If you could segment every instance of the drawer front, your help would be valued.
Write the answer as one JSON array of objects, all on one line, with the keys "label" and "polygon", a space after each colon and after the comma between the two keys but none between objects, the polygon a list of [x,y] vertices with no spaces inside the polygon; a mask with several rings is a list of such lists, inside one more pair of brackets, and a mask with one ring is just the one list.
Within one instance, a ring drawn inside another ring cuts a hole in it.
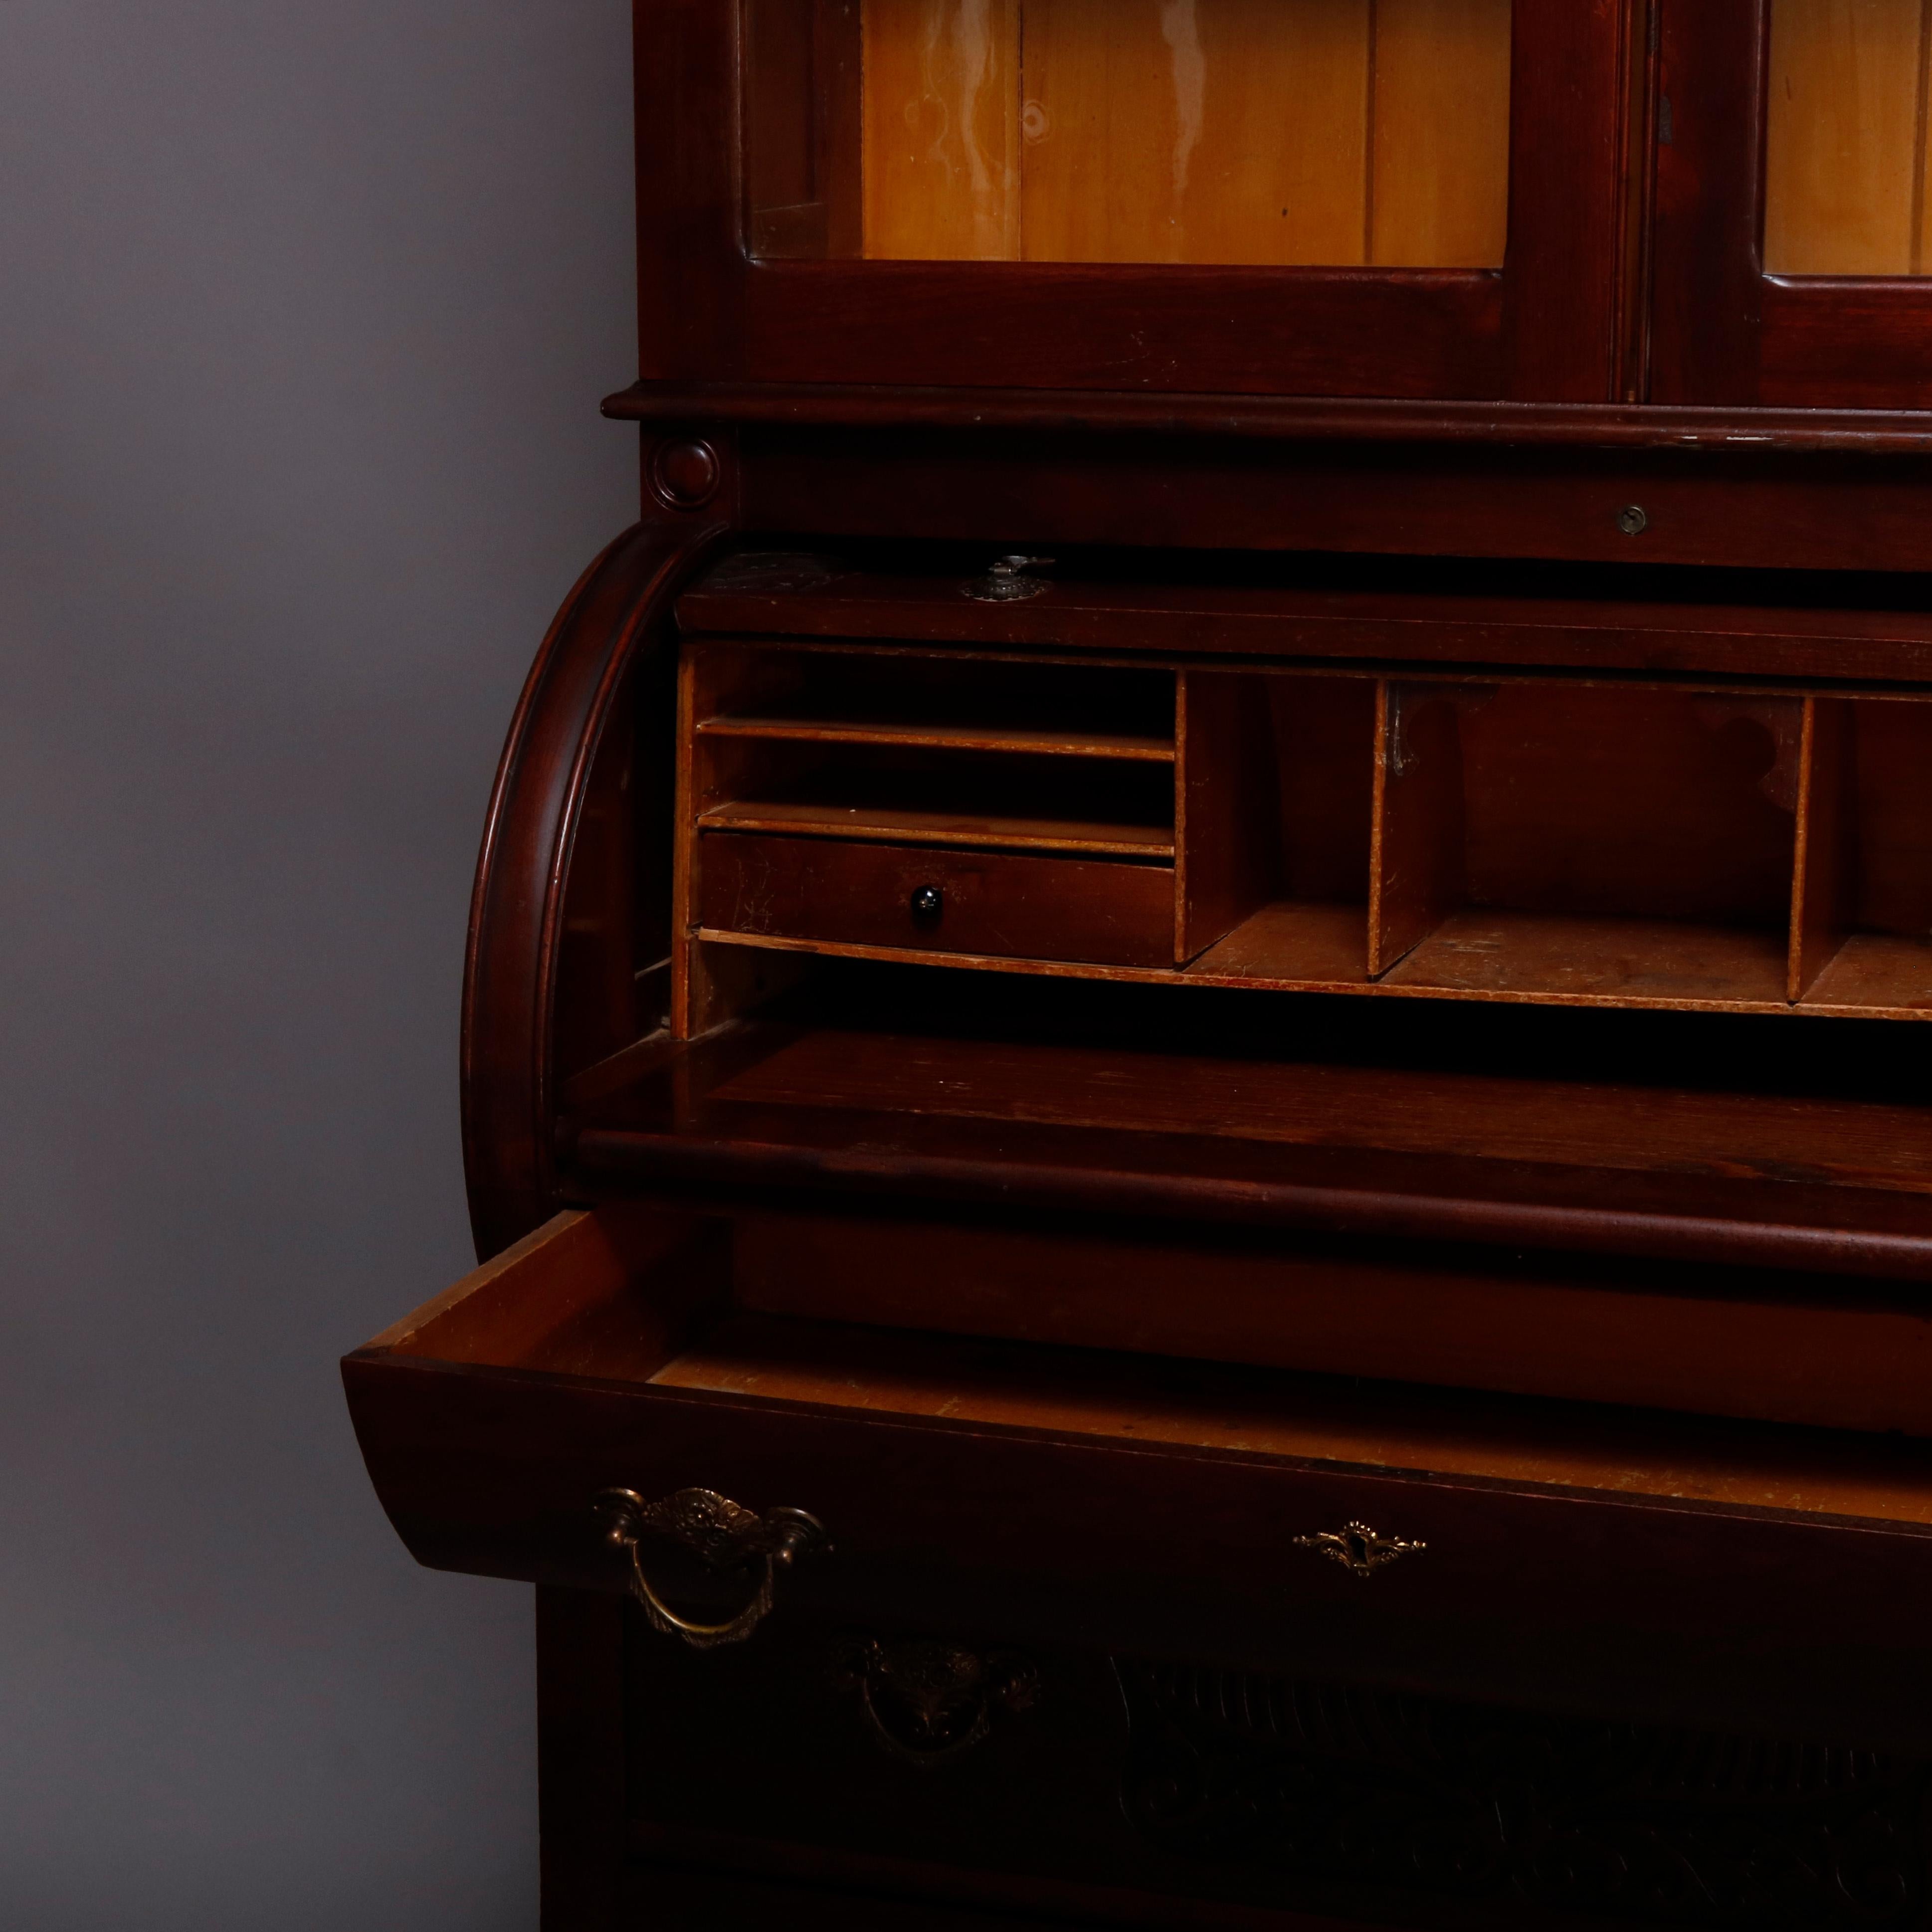
[{"label": "drawer front", "polygon": [[700,842],[701,925],[709,931],[749,936],[1014,958],[1044,958],[1138,967],[1172,966],[1174,956],[1174,873],[1156,865],[710,832]]},{"label": "drawer front", "polygon": [[[563,1217],[344,1363],[352,1418],[377,1494],[410,1551],[429,1566],[615,1592],[632,1580],[595,1499],[622,1488],[656,1504],[692,1488],[712,1490],[753,1511],[809,1510],[832,1540],[778,1575],[772,1625],[799,1612],[1004,1629],[1020,1636],[1306,1676],[1363,1678],[1481,1700],[1546,1700],[1649,1719],[1855,1739],[1932,1754],[1932,1534],[1917,1526],[1325,1460],[1241,1446],[1196,1447],[1134,1419],[1082,1426],[1096,1397],[1080,1352],[1040,1355],[1043,1382],[1003,1420],[964,1418],[992,1360],[948,1359],[934,1403],[932,1371],[913,1366],[902,1389],[866,1370],[862,1330],[823,1330],[846,1368],[790,1400],[667,1381],[730,1324],[728,1231],[701,1218],[636,1209]],[[660,1534],[650,1539],[651,1574],[670,1600],[736,1611],[748,1600],[744,1577],[714,1575]]]},{"label": "drawer front", "polygon": [[631,1616],[622,1640],[628,1839],[634,1857],[1010,1908],[1062,1907],[1084,1922],[1307,1929],[1304,1912],[1394,1927],[1550,1928],[1597,1922],[1623,1926],[1923,1928],[1932,1830],[1932,1760],[1858,1750],[1856,1739],[1725,1731],[1472,1703],[1298,1674],[1256,1672],[1008,1641],[996,1631],[915,1630],[795,1618],[760,1646],[702,1656],[665,1644]]},{"label": "drawer front", "polygon": [[[822,1520],[834,1545],[782,1577],[777,1613],[810,1605],[901,1619],[972,1616],[1042,1635],[1079,1632],[1111,1646],[1436,1685],[1469,1696],[1538,1697],[1745,1726],[1775,1720],[1831,1735],[1846,1723],[1932,1748],[1932,1653],[1922,1640],[1932,1595],[1932,1539],[1910,1532],[1342,1468],[600,1384],[571,1378],[370,1359],[349,1364],[351,1402],[368,1467],[392,1522],[417,1559],[434,1567],[584,1588],[623,1589],[626,1573],[604,1543],[592,1498],[614,1486],[658,1498],[696,1486],[758,1510],[797,1506]],[[1358,1522],[1420,1549],[1366,1576],[1328,1559],[1316,1541]],[[742,1587],[717,1584],[665,1554],[665,1588],[722,1607]]]}]

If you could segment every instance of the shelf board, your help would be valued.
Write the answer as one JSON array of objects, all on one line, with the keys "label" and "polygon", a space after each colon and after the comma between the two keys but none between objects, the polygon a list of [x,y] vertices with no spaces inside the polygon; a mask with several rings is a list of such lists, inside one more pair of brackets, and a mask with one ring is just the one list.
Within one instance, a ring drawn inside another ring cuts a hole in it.
[{"label": "shelf board", "polygon": [[1082,853],[1172,861],[1175,850],[1171,828],[1080,820],[966,814],[916,808],[740,801],[713,807],[697,821],[703,831],[745,831],[886,842]]},{"label": "shelf board", "polygon": [[1367,914],[1364,905],[1278,902],[1263,907],[1184,969],[1186,975],[1291,988],[1366,982]]},{"label": "shelf board", "polygon": [[695,728],[699,735],[771,741],[909,747],[1172,764],[1177,754],[1172,741],[1150,736],[1012,728],[720,716],[704,720]]},{"label": "shelf board", "polygon": [[1894,1017],[1932,1018],[1932,941],[1885,934],[1856,934],[1849,938],[1818,977],[1802,1003],[1802,1007]]},{"label": "shelf board", "polygon": [[1544,997],[1588,1004],[1695,1008],[1732,1004],[1783,1008],[1786,1005],[1787,946],[1785,934],[1658,920],[1467,910],[1450,916],[1382,978],[1384,986],[1509,997]]},{"label": "shelf board", "polygon": [[1785,942],[1780,934],[1668,921],[1489,913],[1454,914],[1378,982],[1366,979],[1366,909],[1358,905],[1279,902],[1266,905],[1190,964],[1178,969],[1124,968],[765,938],[706,929],[700,936],[709,942],[1019,974],[1212,987],[1436,998],[1474,998],[1529,1004],[1743,1012],[1816,1016],[1932,1019],[1932,942],[1874,934],[1852,935],[1798,1005],[1786,1000]]}]

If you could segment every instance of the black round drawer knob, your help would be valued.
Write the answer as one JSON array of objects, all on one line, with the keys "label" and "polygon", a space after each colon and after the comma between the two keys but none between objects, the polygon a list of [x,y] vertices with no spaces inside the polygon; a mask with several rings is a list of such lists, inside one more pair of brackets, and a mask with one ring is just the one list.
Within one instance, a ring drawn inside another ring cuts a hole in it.
[{"label": "black round drawer knob", "polygon": [[914,919],[927,922],[937,920],[944,910],[944,895],[940,888],[933,885],[924,885],[916,889],[910,896],[910,905]]}]

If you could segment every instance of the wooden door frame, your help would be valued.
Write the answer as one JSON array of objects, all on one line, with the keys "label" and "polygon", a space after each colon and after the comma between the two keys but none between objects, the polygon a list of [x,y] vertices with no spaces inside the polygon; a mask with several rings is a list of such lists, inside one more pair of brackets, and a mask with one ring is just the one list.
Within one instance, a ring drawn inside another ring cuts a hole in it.
[{"label": "wooden door frame", "polygon": [[1769,275],[1763,264],[1771,0],[1661,0],[1660,89],[1669,106],[1658,152],[1651,399],[1660,404],[1880,410],[1932,408],[1932,278]]},{"label": "wooden door frame", "polygon": [[636,0],[641,372],[646,380],[1603,403],[1615,394],[1624,209],[1623,162],[1633,17],[1641,0],[1514,0],[1509,250],[1500,272],[752,260],[745,247],[740,105],[741,8],[713,0]]}]

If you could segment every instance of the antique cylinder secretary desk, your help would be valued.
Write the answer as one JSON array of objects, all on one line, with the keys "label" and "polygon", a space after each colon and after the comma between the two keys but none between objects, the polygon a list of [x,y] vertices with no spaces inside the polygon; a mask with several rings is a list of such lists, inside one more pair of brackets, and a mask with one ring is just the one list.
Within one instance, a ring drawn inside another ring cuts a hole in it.
[{"label": "antique cylinder secretary desk", "polygon": [[544,644],[509,734],[477,878],[463,1025],[464,1126],[480,1271],[347,1358],[350,1404],[381,1502],[422,1562],[538,1585],[544,1924],[555,1932],[627,1927],[1922,1927],[1932,1922],[1932,6],[1925,0],[637,0],[642,379],[604,406],[642,428],[644,514],[586,571]]}]

